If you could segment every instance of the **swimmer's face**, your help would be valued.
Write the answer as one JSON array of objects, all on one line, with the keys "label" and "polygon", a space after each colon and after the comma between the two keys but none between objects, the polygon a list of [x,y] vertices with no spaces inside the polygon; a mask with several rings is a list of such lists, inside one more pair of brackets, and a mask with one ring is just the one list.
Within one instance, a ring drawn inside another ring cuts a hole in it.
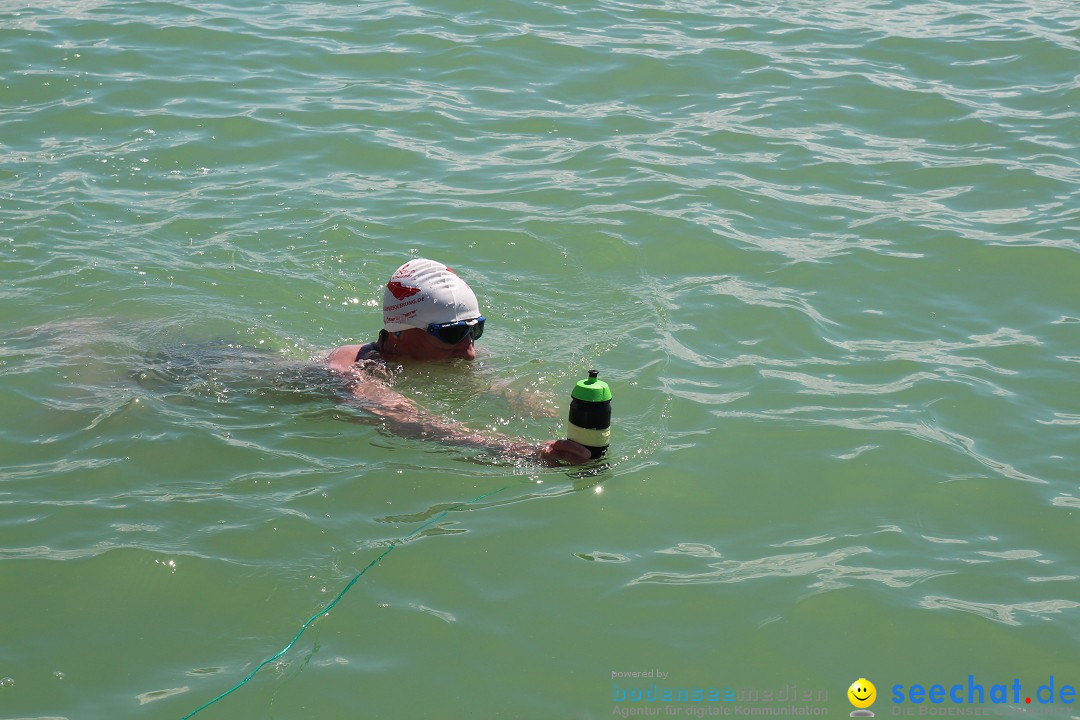
[{"label": "swimmer's face", "polygon": [[851,685],[848,690],[848,697],[853,706],[862,709],[866,708],[873,704],[876,698],[876,688],[872,683],[864,678],[860,678]]},{"label": "swimmer's face", "polygon": [[402,344],[408,348],[408,353],[414,360],[427,360],[432,361],[458,359],[470,361],[475,359],[476,353],[474,341],[468,333],[461,341],[455,344],[447,344],[421,329],[410,329],[403,332],[401,336]]}]

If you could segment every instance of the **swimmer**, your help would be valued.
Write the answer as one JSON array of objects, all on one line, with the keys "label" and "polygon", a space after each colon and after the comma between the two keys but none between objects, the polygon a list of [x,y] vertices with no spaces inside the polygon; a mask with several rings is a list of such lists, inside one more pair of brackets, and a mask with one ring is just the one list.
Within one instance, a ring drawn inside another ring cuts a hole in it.
[{"label": "swimmer", "polygon": [[384,420],[396,434],[487,450],[511,459],[533,459],[548,465],[584,463],[590,459],[590,451],[574,441],[563,439],[536,444],[495,434],[481,434],[456,423],[436,417],[388,385],[385,361],[414,362],[459,360],[470,361],[476,358],[475,342],[483,335],[486,319],[481,315],[476,297],[467,284],[445,265],[428,259],[414,259],[395,270],[384,292],[384,326],[374,343],[344,345],[330,352],[324,361],[330,370],[349,377],[351,392],[369,412]]}]

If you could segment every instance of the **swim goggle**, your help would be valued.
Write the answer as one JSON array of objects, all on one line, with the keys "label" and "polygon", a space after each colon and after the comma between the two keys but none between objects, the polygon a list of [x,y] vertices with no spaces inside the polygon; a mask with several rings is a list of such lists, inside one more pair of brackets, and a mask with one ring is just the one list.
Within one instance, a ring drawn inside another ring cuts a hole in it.
[{"label": "swim goggle", "polygon": [[475,342],[483,335],[486,317],[480,316],[476,318],[443,323],[432,323],[427,328],[427,332],[439,340],[450,345],[455,345],[461,342],[469,334]]}]

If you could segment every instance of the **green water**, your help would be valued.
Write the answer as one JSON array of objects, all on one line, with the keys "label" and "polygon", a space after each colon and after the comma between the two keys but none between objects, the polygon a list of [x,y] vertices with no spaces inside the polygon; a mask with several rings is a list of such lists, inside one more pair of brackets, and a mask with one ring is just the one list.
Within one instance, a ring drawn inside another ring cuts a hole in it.
[{"label": "green water", "polygon": [[[851,712],[845,690],[859,677],[878,685],[877,717],[894,715],[891,687],[963,683],[1080,686],[1078,556],[1080,383],[1080,6],[1070,0],[912,3],[532,2],[192,3],[188,2],[0,2],[0,611],[0,718],[181,718],[242,680],[390,544],[408,536],[281,657],[197,718],[606,718],[619,708],[664,706],[616,701],[616,689],[655,682],[612,675],[660,669],[668,686],[827,691],[828,718]],[[475,289],[489,325],[471,368],[405,368],[396,379],[402,393],[473,428],[543,440],[559,437],[573,383],[596,366],[615,392],[611,466],[594,475],[495,463],[473,451],[394,437],[309,363],[322,349],[374,339],[383,282],[408,257],[431,257],[453,266]],[[681,711],[777,706],[760,701],[667,704]]]}]

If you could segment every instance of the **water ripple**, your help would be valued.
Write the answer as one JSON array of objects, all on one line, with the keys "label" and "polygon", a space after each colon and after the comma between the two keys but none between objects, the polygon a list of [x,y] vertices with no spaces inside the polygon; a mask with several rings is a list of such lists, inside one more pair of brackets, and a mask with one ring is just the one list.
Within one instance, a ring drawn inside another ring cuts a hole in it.
[{"label": "water ripple", "polygon": [[1026,615],[1041,619],[1048,615],[1056,614],[1079,607],[1080,603],[1062,599],[1033,602],[1003,603],[979,602],[943,596],[926,596],[920,603],[922,607],[929,609],[955,610],[980,616],[990,620],[1008,625],[1022,625],[1021,618]]},{"label": "water ripple", "polygon": [[855,581],[866,580],[881,583],[892,588],[905,588],[932,578],[950,573],[946,571],[916,568],[904,569],[887,569],[847,565],[844,561],[851,557],[872,552],[870,548],[863,546],[853,546],[822,553],[796,553],[768,556],[742,561],[732,560],[707,564],[711,571],[695,573],[648,572],[630,581],[630,585],[658,584],[665,585],[693,585],[723,583],[736,583],[773,577],[809,577],[816,580],[807,586],[815,590],[829,590],[849,586]]}]

